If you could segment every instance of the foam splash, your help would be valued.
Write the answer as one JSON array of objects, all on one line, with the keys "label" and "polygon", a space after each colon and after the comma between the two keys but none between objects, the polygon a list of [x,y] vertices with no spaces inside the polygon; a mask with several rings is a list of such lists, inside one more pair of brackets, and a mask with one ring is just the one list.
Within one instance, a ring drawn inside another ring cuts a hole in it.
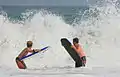
[{"label": "foam splash", "polygon": [[[0,41],[1,39],[0,44],[1,62],[1,66],[5,65],[8,67],[12,68],[16,68],[15,61],[14,61],[16,56],[20,53],[23,48],[26,47],[26,41],[28,40],[32,40],[34,43],[33,48],[42,48],[45,46],[51,46],[51,48],[43,54],[38,54],[27,59],[25,59],[26,65],[29,67],[36,68],[41,67],[45,67],[45,66],[49,67],[56,66],[62,66],[66,65],[66,59],[69,58],[65,56],[68,55],[65,51],[63,47],[62,47],[60,43],[60,39],[63,37],[69,38],[73,37],[70,35],[75,33],[74,29],[70,25],[66,24],[60,16],[57,16],[49,12],[43,10],[38,12],[30,19],[26,19],[24,23],[25,24],[14,23],[10,22],[7,18],[5,22],[1,19],[1,23],[3,23],[0,29],[1,29],[0,34],[1,34]],[[2,18],[4,19],[4,15]],[[9,63],[11,64],[8,64]]]},{"label": "foam splash", "polygon": [[64,37],[69,38],[71,42],[73,37],[79,37],[82,45],[86,53],[87,57],[87,65],[88,67],[93,66],[104,66],[102,67],[111,66],[119,66],[120,64],[119,52],[120,48],[119,49],[120,42],[119,44],[120,36],[119,38],[120,26],[119,28],[120,22],[119,24],[120,18],[120,11],[116,4],[118,3],[111,1],[106,1],[102,3],[102,6],[94,6],[90,7],[90,9],[85,11],[82,17],[83,18],[76,18],[74,24],[73,22],[74,27],[71,25],[65,23],[61,16],[53,14],[49,12],[43,10],[36,12],[28,21],[25,17],[26,20],[25,20],[24,24],[15,23],[11,23],[8,19],[1,15],[0,24],[2,24],[2,26],[0,26],[0,36],[1,34],[0,41],[0,61],[1,61],[0,65],[2,66],[6,65],[8,67],[12,68],[16,68],[15,62],[14,60],[15,58],[21,51],[25,46],[27,40],[32,40],[34,43],[33,48],[41,48],[45,46],[51,46],[51,48],[43,54],[38,54],[27,59],[25,59],[26,65],[31,68],[45,67],[68,66],[69,64],[73,66],[74,64],[73,60],[70,57],[64,49],[60,44],[60,38]]}]

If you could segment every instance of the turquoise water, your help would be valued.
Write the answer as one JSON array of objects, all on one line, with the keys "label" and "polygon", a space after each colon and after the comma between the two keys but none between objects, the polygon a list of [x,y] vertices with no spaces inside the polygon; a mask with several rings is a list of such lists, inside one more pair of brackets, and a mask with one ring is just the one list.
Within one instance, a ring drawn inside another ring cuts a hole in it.
[{"label": "turquoise water", "polygon": [[22,17],[21,13],[23,13],[27,11],[34,10],[34,11],[45,10],[51,12],[53,14],[61,16],[65,21],[66,23],[71,24],[72,24],[75,18],[79,16],[80,17],[82,16],[78,14],[80,13],[78,12],[84,13],[84,11],[90,9],[88,7],[84,7],[76,6],[77,7],[73,6],[74,7],[70,6],[72,7],[60,6],[1,6],[1,10],[2,10],[7,13],[8,17],[12,20],[17,20],[15,21],[19,20],[23,20]]}]

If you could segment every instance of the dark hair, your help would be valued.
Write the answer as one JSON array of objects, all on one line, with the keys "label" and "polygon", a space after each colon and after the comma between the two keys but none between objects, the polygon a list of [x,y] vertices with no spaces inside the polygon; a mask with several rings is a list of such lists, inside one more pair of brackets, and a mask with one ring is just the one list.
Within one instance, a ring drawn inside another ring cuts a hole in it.
[{"label": "dark hair", "polygon": [[33,45],[32,41],[27,41],[27,47],[32,47],[32,43]]},{"label": "dark hair", "polygon": [[73,42],[78,43],[79,43],[79,39],[78,38],[74,38],[73,41]]}]

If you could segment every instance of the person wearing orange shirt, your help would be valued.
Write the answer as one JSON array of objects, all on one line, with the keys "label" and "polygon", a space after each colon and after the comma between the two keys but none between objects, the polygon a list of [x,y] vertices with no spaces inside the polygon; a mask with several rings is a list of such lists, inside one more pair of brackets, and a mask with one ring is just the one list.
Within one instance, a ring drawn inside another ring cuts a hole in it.
[{"label": "person wearing orange shirt", "polygon": [[[72,48],[77,52],[80,57],[80,58],[82,61],[82,66],[85,66],[86,62],[86,57],[85,53],[82,48],[80,44],[79,43],[79,39],[78,38],[74,38],[73,41],[73,43]],[[77,65],[76,66],[77,68]]]}]

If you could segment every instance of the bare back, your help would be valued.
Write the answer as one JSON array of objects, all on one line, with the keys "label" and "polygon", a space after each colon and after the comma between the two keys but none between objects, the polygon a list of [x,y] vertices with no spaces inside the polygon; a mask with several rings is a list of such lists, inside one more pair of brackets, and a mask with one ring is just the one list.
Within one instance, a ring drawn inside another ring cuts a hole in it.
[{"label": "bare back", "polygon": [[20,58],[21,58],[26,55],[30,52],[31,54],[33,51],[34,50],[30,48],[26,48],[23,50],[22,51],[18,56]]}]

